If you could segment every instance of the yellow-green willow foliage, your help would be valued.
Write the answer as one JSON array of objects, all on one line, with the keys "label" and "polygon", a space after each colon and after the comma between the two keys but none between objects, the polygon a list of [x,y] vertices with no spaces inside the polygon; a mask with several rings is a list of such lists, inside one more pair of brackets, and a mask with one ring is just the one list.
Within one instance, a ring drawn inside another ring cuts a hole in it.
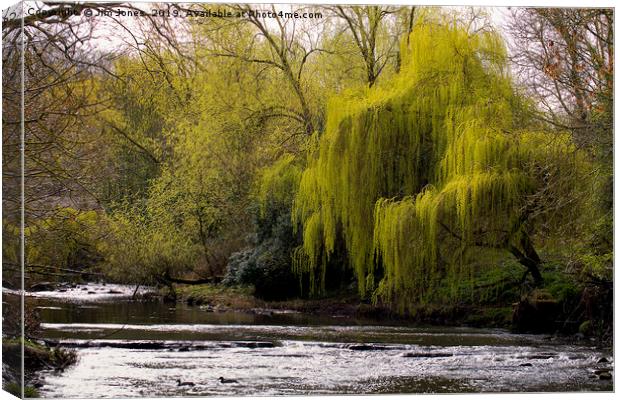
[{"label": "yellow-green willow foliage", "polygon": [[[297,270],[324,275],[325,266],[340,235],[344,238],[349,263],[356,271],[360,294],[373,293],[404,308],[413,302],[425,300],[442,278],[454,282],[472,277],[471,268],[464,261],[469,249],[481,240],[490,247],[504,246],[517,235],[522,223],[521,213],[527,196],[536,193],[546,162],[563,162],[563,173],[570,174],[572,146],[567,136],[524,131],[518,123],[515,111],[523,105],[513,91],[506,65],[506,53],[501,37],[490,31],[471,33],[454,22],[437,17],[427,17],[413,29],[408,46],[404,40],[401,50],[402,63],[400,72],[389,85],[334,99],[329,104],[326,130],[309,156],[308,167],[303,173],[293,208],[293,221],[303,227],[303,246],[298,249],[294,262]],[[440,241],[455,243],[450,252],[440,254]],[[374,282],[377,275],[382,277],[381,282]]]},{"label": "yellow-green willow foliage", "polygon": [[24,234],[28,244],[25,253],[26,263],[32,265],[41,265],[62,268],[81,268],[88,267],[89,256],[97,254],[101,232],[99,228],[101,224],[101,215],[95,211],[82,211],[69,207],[56,207],[47,217],[29,220],[24,230]]},{"label": "yellow-green willow foliage", "polygon": [[301,170],[299,166],[295,164],[295,156],[288,154],[278,159],[274,164],[263,169],[260,174],[258,180],[256,195],[260,208],[261,217],[265,217],[270,206],[282,206],[289,209],[300,180]]}]

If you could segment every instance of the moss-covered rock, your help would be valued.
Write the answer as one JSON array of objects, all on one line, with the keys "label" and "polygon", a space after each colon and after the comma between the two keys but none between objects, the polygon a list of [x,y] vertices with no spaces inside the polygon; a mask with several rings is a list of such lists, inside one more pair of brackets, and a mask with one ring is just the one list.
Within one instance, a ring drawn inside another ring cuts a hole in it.
[{"label": "moss-covered rock", "polygon": [[[14,382],[10,382],[4,385],[4,389],[9,393],[17,397],[21,398],[22,395],[21,390],[21,384]],[[24,386],[24,398],[36,398],[40,397],[38,390],[34,387],[30,386]]]},{"label": "moss-covered rock", "polygon": [[592,321],[588,320],[586,320],[579,325],[578,332],[586,336],[588,336],[592,334],[592,330],[593,326]]}]

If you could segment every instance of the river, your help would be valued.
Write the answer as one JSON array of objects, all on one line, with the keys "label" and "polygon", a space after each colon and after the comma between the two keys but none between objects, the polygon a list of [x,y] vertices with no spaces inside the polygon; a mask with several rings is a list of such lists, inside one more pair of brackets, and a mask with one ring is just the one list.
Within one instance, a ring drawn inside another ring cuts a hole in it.
[{"label": "river", "polygon": [[[76,364],[60,372],[42,372],[41,396],[48,398],[71,398],[254,395],[487,392],[613,391],[612,381],[598,379],[594,371],[613,367],[611,349],[601,349],[587,341],[575,344],[556,337],[540,335],[515,335],[502,330],[396,325],[378,321],[260,310],[253,312],[217,312],[210,308],[152,301],[131,301],[132,288],[118,285],[87,284],[59,292],[32,292],[26,300],[38,308],[42,321],[42,337],[76,349],[79,358]],[[220,383],[219,376],[235,382]],[[610,363],[599,363],[604,356]]]}]

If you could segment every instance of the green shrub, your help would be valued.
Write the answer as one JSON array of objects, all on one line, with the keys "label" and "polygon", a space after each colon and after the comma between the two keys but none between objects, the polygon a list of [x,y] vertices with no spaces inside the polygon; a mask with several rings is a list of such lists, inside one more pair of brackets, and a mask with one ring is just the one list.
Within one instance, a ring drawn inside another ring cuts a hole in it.
[{"label": "green shrub", "polygon": [[274,237],[267,236],[253,247],[244,250],[233,254],[229,259],[226,275],[223,282],[228,285],[253,285],[255,289],[255,296],[267,300],[282,300],[294,297],[300,294],[299,281],[291,269],[291,243],[292,232],[288,232],[291,236],[287,237],[287,230],[292,230],[289,217],[285,215],[280,215],[273,227],[272,233]]}]

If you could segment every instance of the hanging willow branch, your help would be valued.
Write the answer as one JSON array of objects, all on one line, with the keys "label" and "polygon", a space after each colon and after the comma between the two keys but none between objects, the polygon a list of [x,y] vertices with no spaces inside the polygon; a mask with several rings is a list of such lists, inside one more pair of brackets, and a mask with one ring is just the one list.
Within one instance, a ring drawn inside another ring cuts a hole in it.
[{"label": "hanging willow branch", "polygon": [[[319,279],[319,290],[338,235],[344,237],[349,264],[355,269],[360,294],[372,293],[405,309],[414,302],[425,301],[440,285],[454,285],[474,279],[468,250],[481,244],[481,234],[487,247],[517,251],[523,260],[541,264],[523,248],[528,231],[520,213],[529,197],[541,193],[542,185],[558,177],[551,174],[541,177],[542,165],[553,162],[564,175],[574,173],[579,162],[569,136],[522,129],[523,121],[516,117],[525,102],[514,93],[507,67],[505,48],[499,35],[487,30],[473,32],[446,18],[427,15],[421,17],[402,46],[402,69],[390,85],[331,100],[328,110],[327,129],[309,155],[308,167],[302,175],[293,208],[293,222],[303,228],[303,244],[294,255],[295,270]],[[440,250],[455,254],[444,266],[438,256]],[[456,234],[460,240],[440,235],[442,224]],[[537,281],[540,276],[535,265],[527,265]],[[557,188],[545,197],[562,196]],[[561,190],[569,190],[570,182],[564,181]]]}]

